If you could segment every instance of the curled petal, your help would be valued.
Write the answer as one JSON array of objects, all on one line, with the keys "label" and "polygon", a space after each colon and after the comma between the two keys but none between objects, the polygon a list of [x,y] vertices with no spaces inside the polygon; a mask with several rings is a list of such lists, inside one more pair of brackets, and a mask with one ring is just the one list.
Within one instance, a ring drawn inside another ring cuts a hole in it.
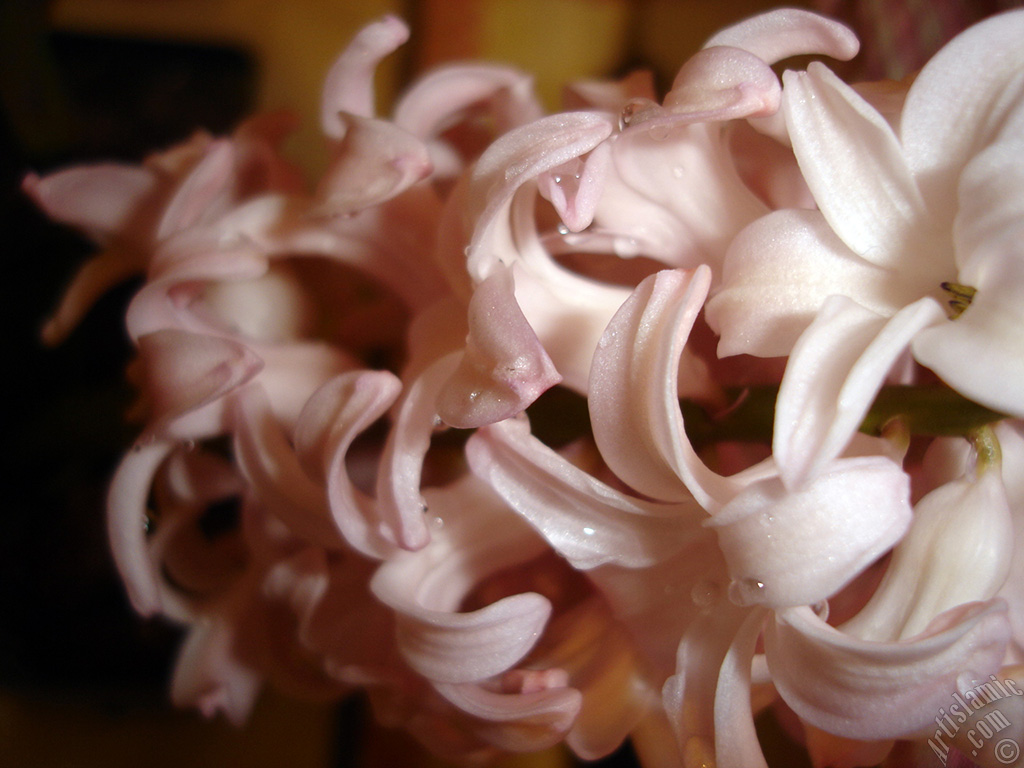
[{"label": "curled petal", "polygon": [[896,738],[918,735],[935,728],[936,714],[949,705],[952,696],[999,669],[1009,636],[1005,602],[998,600],[969,604],[944,614],[928,631],[906,641],[886,643],[869,642],[846,635],[818,618],[808,606],[779,611],[765,634],[766,652],[774,683],[785,701],[804,720],[831,733],[861,740]]},{"label": "curled petal", "polygon": [[750,52],[769,64],[773,64],[788,57],[805,54],[822,54],[841,60],[853,59],[859,49],[859,44],[853,32],[843,25],[829,18],[800,9],[786,8],[760,14],[718,32],[705,43],[704,47],[721,46],[733,46]]},{"label": "curled petal", "polygon": [[321,102],[321,128],[329,138],[340,138],[345,132],[339,113],[346,112],[368,118],[374,116],[373,74],[380,61],[395,50],[408,39],[409,31],[406,25],[395,16],[388,16],[360,30],[352,41],[331,67],[325,79]]},{"label": "curled petal", "polygon": [[775,113],[780,105],[781,89],[778,79],[768,64],[756,56],[740,48],[725,46],[714,46],[698,52],[680,69],[664,102],[664,107],[675,116],[686,115],[701,121],[721,121],[745,117],[761,117]]},{"label": "curled petal", "polygon": [[255,376],[263,365],[263,361],[245,346],[229,339],[177,330],[162,330],[142,336],[138,341],[145,379],[144,390],[151,404],[150,429],[155,430],[186,413],[197,409],[220,398]]},{"label": "curled petal", "polygon": [[408,385],[396,407],[395,418],[381,457],[376,493],[379,513],[389,539],[404,549],[415,550],[425,546],[431,537],[423,517],[428,508],[420,489],[423,463],[436,423],[438,397],[456,367],[458,353],[451,353],[442,357],[429,366]]},{"label": "curled petal", "polygon": [[492,103],[498,118],[496,129],[500,134],[515,125],[524,124],[541,117],[543,113],[533,93],[532,77],[516,69],[498,65],[480,63],[441,67],[424,76],[405,93],[395,109],[394,118],[395,124],[423,139],[433,138],[449,127],[450,122],[475,104]]},{"label": "curled petal", "polygon": [[818,211],[779,210],[760,218],[741,231],[731,243],[725,257],[720,290],[707,302],[707,318],[710,326],[721,335],[718,351],[720,358],[743,353],[766,357],[788,355],[799,336],[813,320],[828,295],[849,293],[853,286],[860,304],[882,315],[891,315],[907,302],[908,294],[893,277],[892,273],[854,255],[831,229]]},{"label": "curled petal", "polygon": [[523,658],[535,644],[550,615],[551,607],[546,598],[534,593],[525,593],[505,598],[476,611],[461,613],[431,610],[410,603],[389,581],[389,572],[398,571],[400,564],[378,572],[370,586],[376,596],[399,612],[397,623],[398,640],[405,658],[415,670],[429,679],[441,682],[460,683],[484,679],[506,670]]},{"label": "curled petal", "polygon": [[909,480],[897,464],[879,456],[835,460],[827,470],[797,491],[788,492],[778,477],[752,483],[715,515],[710,523],[716,530],[734,583],[731,596],[744,602],[775,606],[812,605],[831,596],[899,541],[910,525],[911,513]]},{"label": "curled petal", "polygon": [[887,320],[841,295],[828,298],[816,319],[803,334],[791,354],[781,386],[776,407],[773,450],[783,480],[788,488],[794,489],[809,481],[843,451],[861,423],[891,367],[920,330],[941,321],[945,314],[934,299],[924,298],[906,307]]},{"label": "curled petal", "polygon": [[438,401],[438,413],[446,423],[459,428],[472,428],[494,423],[521,413],[544,391],[560,382],[561,378],[516,301],[514,293],[513,272],[511,268],[499,267],[477,287],[469,304],[469,332],[464,353],[455,371],[444,386]]},{"label": "curled petal", "polygon": [[154,565],[147,554],[146,529],[146,506],[154,476],[160,465],[173,449],[173,442],[152,442],[144,445],[136,445],[122,460],[111,482],[107,505],[107,529],[115,564],[126,586],[131,603],[137,612],[144,616],[154,615],[161,607],[159,584]]},{"label": "curled petal", "polygon": [[751,664],[761,632],[764,618],[759,612],[752,612],[740,627],[722,662],[715,690],[714,706],[715,754],[717,768],[768,768],[754,726],[751,696]]},{"label": "curled petal", "polygon": [[949,245],[935,221],[929,215],[895,133],[884,118],[860,96],[823,65],[812,63],[805,72],[788,71],[784,76],[784,108],[794,150],[801,169],[819,207],[832,228],[854,253],[874,264],[913,273],[925,268],[922,254],[926,254],[933,276],[935,259],[949,259]]},{"label": "curled petal", "polygon": [[607,143],[596,146],[585,161],[575,158],[560,167],[542,174],[538,180],[540,193],[550,201],[565,225],[572,232],[580,232],[592,223],[595,211],[603,190],[603,182],[611,157],[611,148]]},{"label": "curled petal", "polygon": [[22,189],[50,218],[84,231],[101,244],[117,237],[131,236],[133,230],[142,230],[153,212],[147,203],[155,203],[161,190],[157,174],[146,168],[108,164],[72,168],[41,177],[35,174],[28,174],[22,182]]},{"label": "curled petal", "polygon": [[331,523],[322,488],[311,479],[302,468],[284,431],[271,413],[265,394],[257,386],[244,389],[235,403],[237,411],[234,446],[239,467],[260,499],[275,517],[279,518],[294,534],[322,547],[336,549],[341,543],[337,531]]},{"label": "curled petal", "polygon": [[594,112],[577,112],[550,116],[513,130],[498,139],[480,158],[473,174],[468,199],[480,209],[468,213],[478,223],[468,253],[467,266],[475,279],[482,280],[502,257],[501,243],[508,238],[508,213],[512,198],[518,188],[528,181],[592,150],[612,133],[614,127],[610,115]]},{"label": "curled petal", "polygon": [[678,401],[678,366],[683,347],[707,293],[711,277],[710,270],[702,266],[693,272],[663,271],[644,280],[614,316],[595,352],[589,386],[589,404],[595,439],[605,461],[622,480],[643,494],[670,501],[684,501],[694,497],[705,509],[712,510],[736,493],[736,482],[711,472],[698,457],[686,436]]},{"label": "curled petal", "polygon": [[193,626],[180,651],[171,685],[171,699],[179,707],[196,706],[208,718],[222,711],[233,724],[240,726],[244,724],[253,706],[263,680],[256,672],[242,664],[234,655],[235,630],[224,617],[204,620]]},{"label": "curled petal", "polygon": [[398,195],[413,184],[429,175],[432,169],[426,146],[415,136],[389,122],[342,112],[337,117],[341,131],[334,159],[321,181],[318,189],[319,205],[316,211],[329,215],[345,215],[376,205]]},{"label": "curled petal", "polygon": [[[678,645],[675,674],[667,679],[662,692],[664,707],[678,741],[681,753],[697,756],[713,756],[716,739],[716,697],[721,671],[727,658],[743,655],[747,645],[758,637],[767,612],[762,608],[742,609],[730,603],[723,603],[702,619],[690,624]],[[753,648],[747,657],[732,661],[735,668],[742,668],[745,660],[748,671]],[[747,730],[742,724],[741,733]]]},{"label": "curled petal", "polygon": [[370,557],[383,558],[393,553],[396,547],[382,533],[380,519],[373,501],[353,484],[346,463],[348,451],[356,437],[386,412],[400,392],[401,382],[388,372],[349,372],[336,377],[319,388],[310,398],[299,417],[295,432],[296,451],[311,477],[326,476],[327,491],[331,513],[337,526],[351,546]]},{"label": "curled petal", "polygon": [[931,621],[940,614],[961,604],[991,599],[1003,585],[1010,569],[1014,531],[1001,473],[991,468],[976,479],[961,478],[941,486],[925,496],[915,507],[913,524],[904,540],[897,546],[883,580],[866,606],[851,620],[843,625],[843,631],[863,639],[876,640],[904,639],[922,633]]},{"label": "curled petal", "polygon": [[647,567],[669,558],[692,538],[700,536],[706,515],[695,502],[673,505],[661,505],[630,498],[601,483],[560,456],[530,435],[526,421],[506,421],[478,431],[466,447],[471,468],[504,498],[509,505],[528,520],[574,568],[586,570],[610,563],[629,568]]}]

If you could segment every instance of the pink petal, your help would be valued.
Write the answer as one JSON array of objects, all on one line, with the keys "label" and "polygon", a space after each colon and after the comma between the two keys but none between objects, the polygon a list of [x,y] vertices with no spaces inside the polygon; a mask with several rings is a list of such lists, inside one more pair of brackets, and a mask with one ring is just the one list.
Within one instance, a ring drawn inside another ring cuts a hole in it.
[{"label": "pink petal", "polygon": [[238,660],[233,651],[235,636],[234,628],[221,617],[197,624],[193,627],[180,651],[171,685],[171,699],[179,707],[196,706],[208,718],[222,711],[234,725],[240,726],[244,724],[254,704],[262,683],[261,677]]},{"label": "pink petal", "polygon": [[27,175],[22,182],[23,191],[52,219],[82,230],[102,244],[114,238],[141,234],[152,215],[151,209],[163,191],[157,175],[147,168],[109,164],[71,168],[42,177],[32,174]]},{"label": "pink petal", "polygon": [[57,345],[65,339],[99,298],[116,285],[130,277],[145,270],[146,255],[144,251],[132,251],[114,245],[84,263],[63,295],[56,311],[46,322],[42,330],[43,342],[49,345]]},{"label": "pink petal", "polygon": [[604,187],[603,182],[611,156],[611,147],[607,144],[600,144],[592,150],[586,161],[576,158],[551,171],[542,174],[538,180],[538,187],[542,195],[550,201],[570,232],[579,232],[590,226]]},{"label": "pink petal", "polygon": [[927,632],[903,642],[875,643],[848,636],[821,621],[809,607],[780,610],[765,634],[766,651],[773,680],[784,700],[802,719],[833,734],[863,740],[907,737],[931,731],[940,708],[948,707],[953,695],[999,669],[1009,635],[1005,602],[998,600],[970,604],[949,612]]},{"label": "pink petal", "polygon": [[[767,612],[762,609],[743,609],[726,602],[688,627],[679,644],[675,674],[667,680],[663,689],[663,704],[676,735],[681,753],[701,757],[714,757],[717,734],[716,700],[721,670],[728,657],[736,667],[742,668],[744,659],[735,659],[745,652],[747,645],[757,638]],[[725,712],[730,726],[739,728],[741,740],[747,738],[746,729],[741,720],[737,722],[733,712]],[[722,702],[723,709],[735,703],[732,699]],[[753,655],[753,648],[745,660],[749,670],[749,660]]]},{"label": "pink petal", "polygon": [[713,473],[700,461],[686,437],[677,397],[679,357],[708,290],[711,274],[705,266],[691,272],[665,270],[644,280],[612,319],[597,349],[591,371],[589,405],[595,439],[605,461],[618,477],[643,494],[668,501],[686,501],[694,497],[705,509],[714,510],[737,492],[736,482]]},{"label": "pink petal", "polygon": [[881,315],[890,315],[916,297],[895,279],[892,273],[858,257],[845,246],[817,211],[781,210],[760,218],[741,231],[731,243],[724,262],[720,288],[707,304],[707,319],[712,328],[721,335],[718,350],[720,358],[742,353],[765,357],[788,355],[797,339],[811,322],[828,296],[835,294],[855,295],[859,304]]},{"label": "pink petal", "polygon": [[317,192],[320,203],[315,211],[334,216],[350,214],[381,203],[398,195],[412,185],[428,176],[432,169],[426,146],[416,137],[391,123],[344,112],[337,114],[340,133],[332,162],[321,179]]},{"label": "pink petal", "polygon": [[362,28],[331,67],[324,81],[321,104],[321,128],[328,137],[338,139],[344,134],[344,128],[338,116],[341,111],[369,118],[375,115],[374,104],[373,77],[376,67],[382,59],[394,51],[408,39],[409,33],[408,27],[396,16],[387,16]]},{"label": "pink petal", "polygon": [[378,510],[388,537],[401,548],[412,550],[420,549],[430,541],[430,535],[424,519],[427,506],[421,494],[421,479],[423,460],[428,450],[436,424],[438,398],[456,366],[458,354],[452,353],[442,357],[414,378],[406,387],[395,408],[394,421],[381,457],[376,491]]},{"label": "pink petal", "polygon": [[319,546],[333,549],[340,548],[341,540],[330,518],[323,489],[304,472],[284,431],[271,414],[265,394],[257,387],[249,387],[242,391],[236,402],[236,412],[234,442],[235,458],[240,469],[262,502],[269,508],[270,514],[282,521],[293,534]]},{"label": "pink petal", "polygon": [[894,268],[912,274],[929,266],[934,275],[935,259],[949,258],[948,240],[941,236],[939,223],[929,217],[896,135],[882,116],[823,65],[812,63],[805,72],[788,71],[784,76],[784,108],[795,155],[819,207],[831,227],[854,253],[878,266]]},{"label": "pink petal", "polygon": [[395,553],[395,545],[383,535],[381,520],[373,501],[353,484],[346,465],[348,451],[357,436],[385,413],[398,395],[401,387],[400,381],[388,372],[360,372],[345,373],[324,384],[309,399],[298,420],[295,432],[296,451],[313,477],[325,476],[331,513],[338,528],[352,547],[370,557],[383,558]]},{"label": "pink petal", "polygon": [[151,406],[149,416],[150,430],[156,430],[186,413],[221,398],[256,375],[264,363],[250,349],[229,339],[174,330],[163,330],[141,336],[138,343],[145,376],[144,390]]},{"label": "pink petal", "polygon": [[116,566],[127,589],[129,598],[136,611],[144,616],[154,615],[161,607],[160,590],[154,565],[147,552],[146,529],[146,507],[153,479],[159,467],[171,452],[174,443],[166,442],[151,442],[144,445],[136,445],[122,460],[111,482],[107,503],[107,532]]},{"label": "pink petal", "polygon": [[823,54],[841,60],[848,60],[855,56],[860,46],[854,33],[840,23],[817,14],[795,8],[785,8],[760,14],[716,33],[705,43],[704,48],[715,46],[730,46],[747,50],[771,65],[791,56],[806,54]]},{"label": "pink petal", "polygon": [[509,268],[499,267],[477,287],[469,304],[469,332],[464,353],[451,377],[444,385],[437,403],[438,413],[447,424],[460,428],[473,428],[500,421],[521,413],[544,391],[560,382],[561,378],[515,300],[513,271]]},{"label": "pink petal", "polygon": [[717,768],[768,768],[754,726],[751,696],[751,664],[764,621],[763,616],[758,612],[752,612],[740,627],[722,662],[715,690],[714,702],[715,756]]},{"label": "pink petal", "polygon": [[922,193],[939,221],[950,221],[955,214],[957,201],[952,193],[962,169],[974,154],[993,140],[995,133],[1003,128],[1010,112],[1021,108],[1019,72],[1024,64],[1024,52],[1019,43],[1024,35],[1024,12],[1017,10],[987,19],[961,34],[936,54],[916,78],[908,94],[901,122],[901,137],[908,164],[920,182]]},{"label": "pink petal", "polygon": [[913,523],[907,535],[896,548],[883,580],[866,606],[851,620],[843,625],[843,631],[862,639],[887,641],[907,638],[921,633],[940,614],[961,604],[987,600],[996,595],[1007,579],[1013,554],[1014,528],[1001,474],[997,469],[981,470],[981,477],[964,477],[953,480],[930,492],[915,506]]},{"label": "pink petal", "polygon": [[485,63],[453,65],[432,70],[418,81],[404,94],[395,109],[394,118],[395,124],[423,139],[438,137],[462,113],[474,105],[482,103],[491,103],[496,119],[496,132],[500,134],[517,125],[525,124],[542,117],[543,112],[534,94],[532,77],[518,70],[504,66]]},{"label": "pink petal", "polygon": [[508,214],[513,196],[517,189],[530,180],[592,150],[612,133],[611,117],[604,113],[578,112],[550,116],[513,130],[499,138],[480,158],[474,171],[469,192],[469,200],[474,209],[468,213],[477,223],[468,255],[468,268],[475,279],[482,280],[500,260],[502,243],[508,236]]},{"label": "pink petal", "polygon": [[772,606],[813,605],[836,593],[900,540],[910,525],[911,513],[909,480],[898,464],[880,456],[836,460],[824,472],[796,491],[788,491],[778,477],[751,483],[713,517],[710,523],[715,529],[733,581],[729,596],[746,604],[758,603]]},{"label": "pink petal", "polygon": [[776,404],[773,450],[783,480],[788,488],[794,489],[809,481],[843,451],[862,421],[894,362],[921,329],[941,321],[945,314],[933,299],[924,298],[904,308],[888,321],[841,295],[828,298],[817,317],[800,338],[790,357]]},{"label": "pink petal", "polygon": [[210,144],[204,157],[184,179],[167,205],[157,229],[156,239],[164,240],[178,232],[191,228],[204,219],[209,219],[216,215],[227,201],[225,197],[230,193],[230,187],[236,166],[236,148],[229,140],[219,140]]},{"label": "pink petal", "polygon": [[755,55],[737,47],[715,46],[702,50],[689,59],[678,72],[672,87],[664,101],[664,108],[675,116],[686,115],[688,120],[706,122],[771,115],[777,111],[780,103],[781,89],[778,79],[768,64]]},{"label": "pink petal", "polygon": [[586,570],[610,563],[629,568],[647,567],[669,558],[693,538],[702,534],[706,514],[691,500],[689,504],[659,505],[626,496],[605,485],[570,463],[529,434],[529,425],[524,421],[506,421],[478,431],[471,439],[466,449],[470,467],[539,531],[550,544],[577,569]]}]

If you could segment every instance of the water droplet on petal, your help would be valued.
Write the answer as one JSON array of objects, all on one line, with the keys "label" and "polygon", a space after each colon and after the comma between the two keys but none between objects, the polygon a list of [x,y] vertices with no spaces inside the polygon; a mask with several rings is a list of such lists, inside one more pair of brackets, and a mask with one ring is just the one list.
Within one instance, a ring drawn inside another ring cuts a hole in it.
[{"label": "water droplet on petal", "polygon": [[589,527],[585,527],[582,529],[585,536],[592,536],[596,532],[594,528],[587,526]]},{"label": "water droplet on petal", "polygon": [[672,169],[672,174],[675,178],[679,179],[683,178],[685,172],[683,166],[674,166]]},{"label": "water droplet on petal", "polygon": [[728,590],[728,597],[730,601],[739,606],[747,606],[760,601],[760,597],[765,587],[764,583],[758,580],[751,578],[744,578],[730,583]]},{"label": "water droplet on petal", "polygon": [[656,124],[650,129],[649,134],[652,139],[656,141],[663,141],[669,137],[671,130],[668,125],[660,124]]},{"label": "water droplet on petal", "polygon": [[435,529],[439,530],[443,528],[445,524],[444,519],[439,516],[435,516],[430,522],[431,526]]},{"label": "water droplet on petal", "polygon": [[704,579],[693,586],[691,590],[691,598],[694,604],[703,611],[707,611],[714,607],[718,602],[721,596],[721,588],[718,582],[708,579]]},{"label": "water droplet on petal", "polygon": [[625,105],[620,113],[619,120],[619,124],[620,130],[624,129],[634,123],[639,115],[653,107],[657,109],[658,105],[650,99],[640,97],[632,99]]},{"label": "water droplet on petal", "polygon": [[553,178],[554,183],[558,184],[562,184],[562,179],[561,175],[554,175]]},{"label": "water droplet on petal", "polygon": [[566,235],[570,234],[569,228],[563,223],[559,223],[557,227],[557,232],[561,235]]}]

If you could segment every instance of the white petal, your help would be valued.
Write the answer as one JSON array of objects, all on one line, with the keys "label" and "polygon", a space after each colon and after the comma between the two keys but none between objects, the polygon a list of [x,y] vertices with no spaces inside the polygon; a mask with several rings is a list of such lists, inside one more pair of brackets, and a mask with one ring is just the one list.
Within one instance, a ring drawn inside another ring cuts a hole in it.
[{"label": "white petal", "polygon": [[914,336],[923,328],[941,321],[945,315],[935,300],[926,298],[907,306],[888,321],[840,295],[827,300],[820,313],[795,346],[780,387],[775,416],[773,451],[781,475],[788,488],[794,489],[807,482],[843,451],[869,409],[889,370]]},{"label": "white petal", "polygon": [[1009,633],[1004,604],[1001,600],[972,604],[948,613],[927,632],[905,642],[875,643],[853,638],[826,624],[808,607],[780,610],[765,634],[766,653],[773,680],[784,700],[802,719],[833,734],[863,740],[916,736],[935,725],[934,718],[962,687],[961,681],[982,680],[1000,668]]},{"label": "white petal", "polygon": [[703,46],[733,46],[747,50],[771,65],[791,56],[803,54],[823,54],[846,61],[856,55],[859,45],[855,34],[840,23],[823,16],[800,9],[784,8],[760,14],[716,33]]},{"label": "white petal", "polygon": [[585,570],[609,563],[629,568],[645,567],[663,561],[702,533],[701,524],[707,517],[697,504],[659,505],[628,497],[601,483],[563,458],[530,435],[526,421],[508,421],[477,431],[466,447],[471,468],[537,529],[553,547],[577,569]]},{"label": "white petal", "polygon": [[858,257],[840,240],[817,211],[781,210],[762,217],[741,231],[731,243],[724,262],[720,290],[708,301],[707,321],[721,336],[718,351],[720,357],[744,353],[765,357],[788,355],[799,336],[810,323],[828,296],[838,294],[850,296],[863,306],[882,315],[890,315],[916,296],[906,291],[893,273]]},{"label": "white petal", "polygon": [[948,241],[942,241],[928,216],[915,181],[904,159],[898,140],[885,119],[850,87],[846,85],[822,64],[811,64],[805,72],[788,71],[784,77],[783,105],[796,158],[819,207],[838,236],[859,256],[876,265],[918,271],[930,261],[948,256]]},{"label": "white petal", "polygon": [[909,480],[898,464],[881,457],[862,457],[836,460],[820,475],[797,491],[788,491],[777,477],[752,483],[708,522],[717,531],[733,582],[729,595],[738,601],[776,606],[812,605],[832,596],[901,539],[909,526],[911,515]]}]

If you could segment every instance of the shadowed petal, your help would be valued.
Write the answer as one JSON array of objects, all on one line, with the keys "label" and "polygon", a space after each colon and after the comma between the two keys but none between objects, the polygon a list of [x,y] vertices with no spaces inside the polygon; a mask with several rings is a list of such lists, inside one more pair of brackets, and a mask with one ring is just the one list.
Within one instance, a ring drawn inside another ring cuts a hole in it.
[{"label": "shadowed petal", "polygon": [[765,634],[766,651],[773,680],[784,700],[806,721],[833,734],[864,740],[912,736],[934,727],[934,719],[941,708],[947,706],[952,695],[1000,668],[1009,634],[1005,602],[998,600],[969,604],[944,614],[925,633],[902,642],[876,643],[853,638],[826,624],[807,607],[780,610]]},{"label": "shadowed petal", "polygon": [[438,413],[446,423],[459,428],[473,428],[497,422],[521,413],[544,391],[560,382],[561,378],[515,300],[512,268],[499,267],[475,289],[469,305],[469,332],[464,353],[455,371],[444,385],[438,401]]}]

